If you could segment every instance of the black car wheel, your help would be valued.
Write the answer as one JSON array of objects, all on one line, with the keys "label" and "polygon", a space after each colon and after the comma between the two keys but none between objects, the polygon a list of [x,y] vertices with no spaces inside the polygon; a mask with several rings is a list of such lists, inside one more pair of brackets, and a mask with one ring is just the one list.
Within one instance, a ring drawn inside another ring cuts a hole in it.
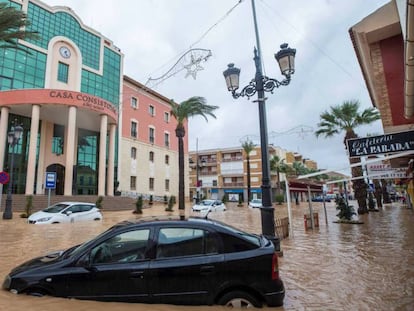
[{"label": "black car wheel", "polygon": [[40,297],[47,296],[48,294],[45,290],[38,288],[33,288],[26,290],[26,294],[32,296],[36,297]]},{"label": "black car wheel", "polygon": [[218,304],[223,305],[226,307],[233,308],[249,308],[258,307],[258,308],[262,307],[262,305],[255,297],[250,294],[246,292],[240,291],[234,291],[228,293],[224,295],[219,299]]}]

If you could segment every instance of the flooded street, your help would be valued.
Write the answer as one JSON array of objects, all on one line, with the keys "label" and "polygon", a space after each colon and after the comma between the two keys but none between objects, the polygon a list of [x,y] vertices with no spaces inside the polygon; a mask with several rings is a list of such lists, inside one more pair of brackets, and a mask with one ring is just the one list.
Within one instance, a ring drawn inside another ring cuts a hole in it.
[{"label": "flooded street", "polygon": [[[333,223],[337,213],[334,203],[327,203],[328,222],[326,226],[322,203],[313,203],[314,211],[319,213],[319,228],[304,231],[303,215],[308,212],[308,205],[293,206],[293,236],[282,241],[283,257],[279,259],[281,277],[286,285],[285,307],[267,309],[271,310],[414,310],[414,212],[397,205],[384,207],[381,211],[361,216],[362,225]],[[90,239],[119,221],[136,217],[131,211],[113,212],[104,211],[104,220],[99,222],[36,226],[27,224],[15,212],[13,220],[8,221],[0,220],[0,274],[1,282],[13,267],[26,260],[53,250],[63,249]],[[227,310],[218,306],[186,307],[182,306],[111,303],[72,300],[48,297],[37,298],[0,291],[0,310],[36,310],[40,311],[73,310],[104,311],[129,310],[140,311],[189,310],[193,311],[210,310]],[[260,210],[231,206],[225,213],[211,213],[209,218],[218,219],[250,232],[260,233]],[[163,206],[144,210],[144,216],[165,214]],[[276,206],[276,215],[283,218],[287,215],[286,207]]]}]

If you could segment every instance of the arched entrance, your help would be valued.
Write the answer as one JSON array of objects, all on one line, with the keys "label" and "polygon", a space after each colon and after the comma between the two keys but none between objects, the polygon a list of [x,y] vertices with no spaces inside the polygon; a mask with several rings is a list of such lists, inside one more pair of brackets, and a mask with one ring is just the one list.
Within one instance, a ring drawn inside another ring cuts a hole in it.
[{"label": "arched entrance", "polygon": [[55,172],[56,174],[56,184],[55,195],[63,195],[64,193],[64,188],[65,172],[65,168],[63,165],[56,163],[49,165],[46,170],[48,172]]}]

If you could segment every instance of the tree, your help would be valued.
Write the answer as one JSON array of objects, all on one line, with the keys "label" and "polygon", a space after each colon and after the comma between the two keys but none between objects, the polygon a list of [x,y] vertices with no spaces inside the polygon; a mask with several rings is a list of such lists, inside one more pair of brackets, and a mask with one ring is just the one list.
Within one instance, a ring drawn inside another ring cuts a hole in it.
[{"label": "tree", "polygon": [[[343,142],[346,148],[346,140],[358,137],[354,130],[356,127],[369,124],[380,119],[380,114],[375,108],[368,108],[359,113],[360,103],[356,100],[351,100],[349,101],[345,101],[340,105],[330,107],[330,111],[323,112],[320,116],[321,122],[317,124],[319,128],[315,133],[317,137],[322,135],[326,137],[331,137],[342,132],[345,132],[345,137]],[[358,202],[358,214],[368,213],[366,198],[367,200],[367,187],[365,181],[362,179],[357,179],[353,181],[353,186],[356,198]],[[352,177],[361,177],[363,173],[362,172],[362,166],[352,167]],[[356,157],[357,158],[349,158],[350,164],[352,164],[360,162],[360,158]]]},{"label": "tree", "polygon": [[217,106],[207,105],[205,98],[196,96],[188,99],[179,104],[175,103],[172,99],[170,103],[171,109],[170,113],[177,120],[177,125],[175,130],[176,136],[178,139],[179,167],[179,185],[178,210],[185,210],[185,204],[184,169],[184,143],[183,139],[185,136],[185,123],[190,117],[197,116],[203,116],[207,122],[208,120],[207,115],[216,118],[213,112],[219,107]]},{"label": "tree", "polygon": [[295,175],[297,176],[301,175],[305,175],[307,173],[307,169],[302,162],[296,161],[294,163],[293,161],[292,167]]},{"label": "tree", "polygon": [[17,39],[39,39],[38,32],[34,31],[29,31],[25,30],[30,24],[25,13],[22,11],[10,6],[8,2],[0,3],[0,48],[3,49],[10,48],[24,51],[28,51],[24,48],[19,46]]},{"label": "tree", "polygon": [[251,141],[248,139],[242,143],[242,147],[246,155],[247,167],[247,201],[250,201],[251,197],[251,181],[250,162],[250,154],[254,149],[256,145]]},{"label": "tree", "polygon": [[286,168],[287,164],[283,161],[285,161],[285,159],[281,159],[279,156],[275,155],[270,159],[270,170],[272,171],[276,171],[277,175],[277,194],[281,194],[281,190],[280,173],[286,173],[287,167]]}]

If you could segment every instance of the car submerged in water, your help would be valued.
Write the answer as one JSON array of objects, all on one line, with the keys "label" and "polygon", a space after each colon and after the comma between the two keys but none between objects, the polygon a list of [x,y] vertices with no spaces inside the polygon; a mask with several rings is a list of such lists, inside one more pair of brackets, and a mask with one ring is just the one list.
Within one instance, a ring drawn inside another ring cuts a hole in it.
[{"label": "car submerged in water", "polygon": [[2,288],[17,294],[24,293],[38,296],[47,295],[90,300],[169,304],[198,305],[212,305],[217,304],[232,307],[260,307],[264,304],[270,307],[283,305],[285,290],[278,269],[278,257],[272,242],[263,236],[244,232],[220,222],[198,217],[184,218],[152,218],[121,222],[89,241],[77,246],[30,260],[14,268],[6,277]]},{"label": "car submerged in water", "polygon": [[223,202],[219,200],[209,199],[205,199],[198,203],[193,206],[192,209],[193,212],[205,212],[203,213],[218,211],[226,211],[226,207],[224,203]]},{"label": "car submerged in water", "polygon": [[102,220],[103,217],[102,214],[95,204],[91,203],[83,202],[59,202],[44,209],[40,211],[36,212],[32,214],[28,217],[28,224],[47,224],[70,223],[84,221]]}]

